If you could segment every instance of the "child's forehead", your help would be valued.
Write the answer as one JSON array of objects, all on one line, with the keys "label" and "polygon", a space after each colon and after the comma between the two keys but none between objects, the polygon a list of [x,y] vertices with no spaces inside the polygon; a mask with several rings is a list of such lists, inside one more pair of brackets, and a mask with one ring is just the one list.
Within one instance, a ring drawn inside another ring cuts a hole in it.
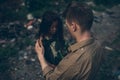
[{"label": "child's forehead", "polygon": [[52,27],[57,27],[58,23],[58,21],[54,21],[51,26]]}]

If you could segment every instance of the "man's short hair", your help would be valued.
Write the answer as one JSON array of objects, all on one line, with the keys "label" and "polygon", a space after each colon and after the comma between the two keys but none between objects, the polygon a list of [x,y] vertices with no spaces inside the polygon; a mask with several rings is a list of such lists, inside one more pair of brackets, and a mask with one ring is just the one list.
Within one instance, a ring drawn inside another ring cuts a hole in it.
[{"label": "man's short hair", "polygon": [[94,19],[93,13],[89,6],[87,4],[83,3],[75,2],[73,2],[69,4],[63,14],[63,17],[67,20],[69,24],[72,22],[76,22],[77,24],[81,26],[82,31],[86,30],[90,30],[93,22],[93,17]]}]

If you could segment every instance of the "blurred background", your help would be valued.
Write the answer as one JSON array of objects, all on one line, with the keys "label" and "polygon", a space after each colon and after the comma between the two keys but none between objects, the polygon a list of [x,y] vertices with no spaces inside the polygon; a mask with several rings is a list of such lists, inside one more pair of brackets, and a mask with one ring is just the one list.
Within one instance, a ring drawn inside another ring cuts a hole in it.
[{"label": "blurred background", "polygon": [[[120,80],[120,0],[0,0],[0,80],[44,80],[39,62],[37,58],[36,54],[34,50],[34,46],[36,38],[36,34],[38,33],[38,28],[41,21],[41,17],[43,13],[47,10],[53,10],[61,14],[69,2],[74,1],[84,2],[88,4],[93,9],[94,15],[94,21],[92,31],[95,36],[97,36],[97,39],[101,41],[105,50],[104,52],[105,56],[105,58],[104,62],[101,66],[99,73],[97,75],[97,79],[95,80]],[[69,35],[70,34],[66,31],[64,32],[66,41],[70,43],[74,42],[73,41]]]}]

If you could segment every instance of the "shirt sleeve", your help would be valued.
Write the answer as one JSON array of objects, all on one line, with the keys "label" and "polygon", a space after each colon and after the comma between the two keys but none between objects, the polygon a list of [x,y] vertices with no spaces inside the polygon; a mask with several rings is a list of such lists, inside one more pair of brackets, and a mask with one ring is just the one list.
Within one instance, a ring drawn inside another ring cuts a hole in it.
[{"label": "shirt sleeve", "polygon": [[43,71],[43,75],[45,76],[49,73],[53,71],[53,68],[51,66],[47,66]]},{"label": "shirt sleeve", "polygon": [[65,58],[54,68],[50,66],[47,66],[43,71],[43,75],[45,76],[46,80],[54,80],[61,79],[61,76],[65,73],[63,72],[67,72],[66,71],[70,66],[70,65],[74,63],[74,60],[72,60],[72,61],[70,60],[74,58],[72,56],[71,59],[67,59],[69,58],[67,57]]},{"label": "shirt sleeve", "polygon": [[55,80],[60,79],[61,75],[65,72],[68,67],[69,66],[65,66],[68,65],[66,63],[66,59],[64,63],[63,61],[60,65],[59,63],[55,68],[50,67],[52,66],[48,66],[43,70],[43,74],[46,80]]}]

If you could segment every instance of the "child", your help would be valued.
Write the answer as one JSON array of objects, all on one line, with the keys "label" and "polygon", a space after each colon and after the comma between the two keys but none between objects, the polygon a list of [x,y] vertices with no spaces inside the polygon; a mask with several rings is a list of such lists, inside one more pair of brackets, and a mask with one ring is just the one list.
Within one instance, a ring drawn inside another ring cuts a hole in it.
[{"label": "child", "polygon": [[65,42],[63,38],[63,26],[62,21],[58,15],[54,12],[50,11],[47,11],[43,14],[41,23],[39,29],[39,38],[41,35],[43,39],[42,40],[43,45],[45,50],[44,58],[45,56],[45,58],[48,62],[48,63],[52,64],[57,65],[64,56],[65,56],[67,52],[66,48],[67,50],[67,45],[66,47]]}]

